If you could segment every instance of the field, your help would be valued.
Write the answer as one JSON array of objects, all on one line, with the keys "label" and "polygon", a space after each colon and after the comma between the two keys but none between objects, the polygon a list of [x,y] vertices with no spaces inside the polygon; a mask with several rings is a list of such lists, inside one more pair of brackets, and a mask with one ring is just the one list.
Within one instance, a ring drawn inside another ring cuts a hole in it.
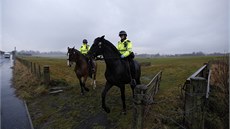
[{"label": "field", "polygon": [[[33,122],[35,128],[53,128],[57,129],[78,128],[91,128],[96,129],[113,128],[124,129],[131,128],[132,120],[132,98],[131,89],[129,85],[126,86],[126,93],[127,115],[120,114],[122,107],[119,88],[115,87],[111,88],[107,95],[106,100],[107,105],[111,108],[111,114],[106,114],[101,107],[101,95],[105,82],[104,73],[105,69],[105,65],[103,61],[97,61],[98,66],[97,77],[97,86],[94,91],[91,85],[92,80],[88,78],[86,86],[91,90],[84,95],[85,96],[80,95],[80,88],[79,83],[73,70],[75,67],[67,67],[66,63],[66,59],[33,57],[26,57],[25,59],[36,63],[42,66],[49,65],[50,69],[52,82],[50,86],[45,86],[41,80],[37,80],[23,65],[18,62],[16,62],[14,73],[14,81],[19,97],[26,99]],[[203,56],[205,57],[188,57],[142,58],[135,59],[140,63],[145,62],[151,62],[151,66],[142,66],[141,70],[142,70],[141,80],[142,84],[146,84],[161,70],[163,73],[159,93],[154,97],[155,103],[150,108],[150,110],[145,117],[144,127],[149,129],[156,128],[156,129],[163,128],[179,128],[183,120],[183,114],[180,113],[183,109],[183,102],[181,99],[181,88],[187,78],[204,64],[211,60],[215,60],[221,57]],[[63,93],[55,94],[56,95],[49,94],[49,88],[54,86],[63,86],[67,87]]]}]

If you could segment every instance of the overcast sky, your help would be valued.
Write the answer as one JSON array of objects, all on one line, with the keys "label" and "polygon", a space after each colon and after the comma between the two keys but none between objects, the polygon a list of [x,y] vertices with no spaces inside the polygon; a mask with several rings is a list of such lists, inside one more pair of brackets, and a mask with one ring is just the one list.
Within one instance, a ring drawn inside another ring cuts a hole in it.
[{"label": "overcast sky", "polygon": [[82,45],[82,41],[85,37],[91,45],[96,37],[104,35],[106,39],[116,45],[119,39],[118,34],[120,30],[125,30],[128,34],[128,39],[133,42],[133,51],[137,53],[155,53],[165,54],[188,53],[201,51],[206,53],[219,52],[229,52],[229,4],[228,0],[1,0],[1,45],[0,49],[6,51],[13,50],[16,46],[18,51],[25,50],[52,51],[61,51],[66,52],[68,46],[78,48]]}]

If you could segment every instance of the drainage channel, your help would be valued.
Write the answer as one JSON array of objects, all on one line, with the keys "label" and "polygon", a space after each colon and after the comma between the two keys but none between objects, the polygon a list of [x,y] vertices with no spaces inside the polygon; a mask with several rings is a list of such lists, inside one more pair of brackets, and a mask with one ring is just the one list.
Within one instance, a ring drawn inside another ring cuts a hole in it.
[{"label": "drainage channel", "polygon": [[16,97],[15,93],[15,89],[13,88],[11,78],[12,80],[12,72],[13,60],[10,59],[0,58],[0,72],[1,92],[1,129],[33,129],[33,127],[27,107],[25,102]]}]

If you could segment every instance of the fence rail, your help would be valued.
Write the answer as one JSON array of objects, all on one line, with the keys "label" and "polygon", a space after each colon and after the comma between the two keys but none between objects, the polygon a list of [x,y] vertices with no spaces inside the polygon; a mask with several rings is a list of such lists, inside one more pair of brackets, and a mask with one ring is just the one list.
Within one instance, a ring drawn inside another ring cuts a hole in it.
[{"label": "fence rail", "polygon": [[158,93],[160,85],[160,83],[162,75],[162,71],[159,72],[159,73],[155,75],[155,77],[149,82],[150,83],[146,85],[140,84],[142,85],[137,85],[134,91],[134,96],[133,103],[134,101],[133,110],[133,115],[132,128],[135,129],[142,129],[143,127],[143,123],[144,111],[145,113],[147,109],[148,111],[147,105],[153,104],[154,102],[153,97]]},{"label": "fence rail", "polygon": [[187,129],[204,129],[204,125],[205,109],[206,104],[209,92],[209,81],[211,72],[209,70],[209,65],[207,64],[205,64],[193,74],[189,77],[187,79],[185,83],[183,88],[185,93],[184,110],[184,124]]}]

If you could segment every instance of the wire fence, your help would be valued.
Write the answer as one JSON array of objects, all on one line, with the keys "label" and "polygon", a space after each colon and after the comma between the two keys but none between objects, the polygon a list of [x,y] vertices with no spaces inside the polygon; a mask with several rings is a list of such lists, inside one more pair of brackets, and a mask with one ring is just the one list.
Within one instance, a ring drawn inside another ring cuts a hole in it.
[{"label": "wire fence", "polygon": [[41,66],[41,65],[31,61],[29,61],[20,57],[16,57],[17,62],[18,61],[28,68],[28,71],[29,69],[31,73],[35,75],[38,79],[42,79],[44,82],[44,83],[48,85],[50,81],[50,73],[49,66]]},{"label": "wire fence", "polygon": [[[204,129],[204,122],[206,110],[208,94],[209,94],[209,85],[210,73],[209,66],[208,64],[204,64],[204,65],[188,78],[181,89],[184,106],[182,110],[178,111],[169,110],[165,110],[163,114],[159,112],[154,113],[155,117],[160,119],[169,121],[179,128],[182,129]],[[161,70],[150,82],[148,85],[139,85],[135,88],[134,97],[133,117],[132,128],[135,129],[141,129],[144,127],[143,122],[144,124],[144,120],[148,119],[148,115],[150,114],[151,110],[153,104],[160,104],[169,101],[163,100],[162,100],[158,102],[152,98],[158,93],[162,74]],[[180,121],[177,121],[179,117]]]}]

